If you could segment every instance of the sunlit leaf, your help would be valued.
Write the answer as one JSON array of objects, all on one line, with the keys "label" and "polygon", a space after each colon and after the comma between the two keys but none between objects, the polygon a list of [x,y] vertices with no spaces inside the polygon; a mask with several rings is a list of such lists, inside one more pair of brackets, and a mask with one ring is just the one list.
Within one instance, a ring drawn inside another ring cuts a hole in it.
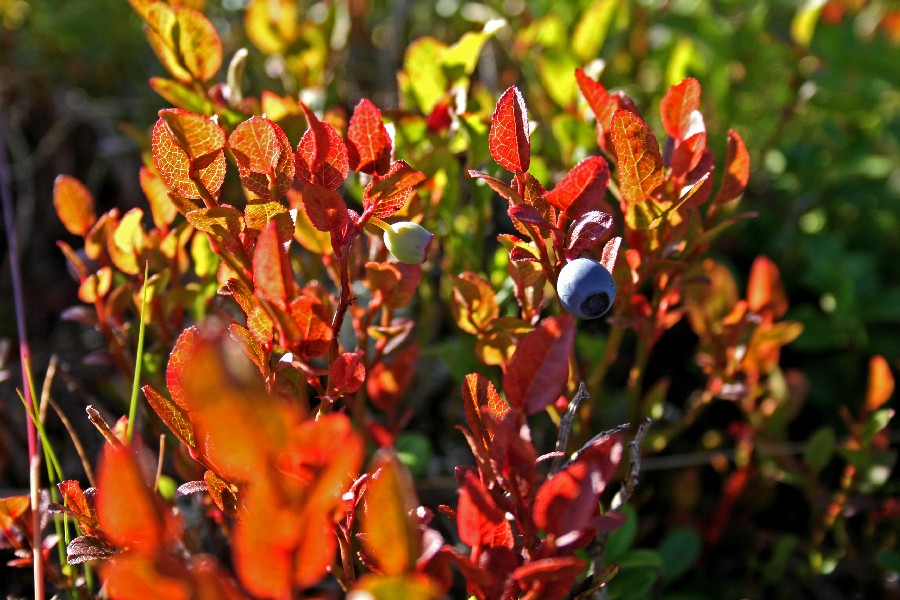
[{"label": "sunlit leaf", "polygon": [[364,191],[363,202],[364,208],[372,211],[373,216],[380,218],[387,218],[391,216],[406,204],[415,187],[426,178],[425,174],[409,166],[406,162],[401,160],[393,163],[385,175],[375,175]]},{"label": "sunlit leaf", "polygon": [[530,139],[528,114],[524,99],[519,89],[514,86],[506,90],[498,101],[492,117],[489,135],[489,147],[491,155],[498,165],[514,173],[527,171],[530,164]]},{"label": "sunlit leaf", "polygon": [[749,180],[750,167],[747,149],[740,135],[735,130],[729,130],[728,137],[728,144],[724,174],[721,186],[715,198],[714,203],[723,204],[735,199],[743,193]]},{"label": "sunlit leaf", "polygon": [[155,2],[147,6],[143,14],[147,27],[146,31],[148,40],[160,61],[175,78],[185,83],[190,83],[194,81],[205,82],[215,76],[222,64],[222,46],[215,28],[203,14],[190,8],[170,5],[162,2]]},{"label": "sunlit leaf", "polygon": [[584,532],[597,528],[595,517],[599,515],[599,498],[616,472],[622,456],[622,440],[614,435],[593,444],[581,452],[576,460],[550,478],[538,489],[533,506],[533,518],[536,526],[557,538],[557,543],[561,545],[575,542]]},{"label": "sunlit leaf", "polygon": [[[262,197],[274,200],[286,194],[294,178],[295,168],[291,145],[283,130],[275,123],[263,117],[254,116],[238,125],[227,140],[238,164],[240,178],[245,188]],[[274,195],[270,194],[274,187]]]},{"label": "sunlit leaf", "polygon": [[141,388],[147,400],[150,405],[160,418],[175,435],[181,441],[189,447],[194,447],[195,443],[193,433],[193,428],[190,422],[188,414],[176,404],[163,396],[148,384]]},{"label": "sunlit leaf", "polygon": [[438,600],[445,597],[441,590],[434,582],[424,575],[416,573],[401,575],[388,575],[368,574],[361,578],[347,596],[348,600],[393,600],[401,598],[405,600]]},{"label": "sunlit leaf", "polygon": [[259,369],[263,376],[268,376],[269,372],[268,364],[266,355],[260,343],[253,336],[248,329],[237,324],[231,324],[229,327],[229,334],[242,348],[247,355]]},{"label": "sunlit leaf", "polygon": [[201,194],[196,187],[201,184],[209,194],[216,194],[224,180],[226,165],[223,148],[225,143],[225,134],[216,122],[205,117],[179,109],[165,109],[160,112],[160,118],[153,128],[152,147],[154,165],[167,186],[178,195],[187,198],[202,198]]},{"label": "sunlit leaf", "polygon": [[253,280],[255,291],[267,300],[272,302],[281,307],[285,306],[289,297],[293,296],[293,281],[286,250],[279,237],[277,226],[274,222],[270,222],[259,235],[253,256]]},{"label": "sunlit leaf", "polygon": [[569,218],[577,218],[586,213],[592,211],[601,210],[601,201],[609,182],[609,168],[607,162],[600,156],[591,156],[582,161],[568,172],[557,185],[554,189],[544,195],[544,199],[550,204],[559,210],[564,211]]},{"label": "sunlit leaf", "polygon": [[451,312],[456,323],[465,332],[475,334],[486,330],[491,321],[499,317],[499,307],[496,301],[493,286],[475,273],[465,272],[456,277],[451,275],[452,293]]},{"label": "sunlit leaf", "polygon": [[154,553],[163,543],[165,532],[163,515],[155,497],[149,487],[133,450],[125,446],[105,445],[98,472],[96,506],[97,515],[103,533],[118,547],[127,547],[143,553]]},{"label": "sunlit leaf", "polygon": [[895,381],[888,363],[886,359],[880,355],[874,355],[869,362],[869,369],[868,384],[865,403],[865,407],[868,412],[873,412],[877,410],[889,400],[893,393],[895,385]]},{"label": "sunlit leaf", "polygon": [[359,517],[362,542],[367,554],[378,566],[381,572],[387,575],[398,575],[412,569],[421,552],[419,536],[413,518],[413,513],[417,505],[414,489],[408,472],[392,452],[382,451],[376,455],[364,497],[364,510]]},{"label": "sunlit leaf", "polygon": [[461,541],[474,548],[503,546],[502,547],[513,548],[515,543],[511,526],[506,519],[505,512],[498,507],[488,492],[480,482],[477,476],[469,473],[465,479],[459,493],[459,499],[457,513],[457,526]]},{"label": "sunlit leaf", "polygon": [[166,372],[166,384],[173,402],[183,411],[187,412],[189,408],[181,380],[184,370],[194,351],[197,329],[194,325],[185,329],[178,337],[169,356]]},{"label": "sunlit leaf", "polygon": [[639,117],[627,110],[619,109],[613,115],[611,126],[612,141],[615,148],[620,190],[624,199],[630,204],[646,202],[650,197],[653,191],[662,183],[664,176],[661,153],[657,140],[646,124]]},{"label": "sunlit leaf", "polygon": [[364,359],[364,353],[361,349],[356,351],[344,353],[337,357],[331,367],[330,371],[334,388],[339,392],[348,393],[353,393],[361,387],[365,380],[366,375],[366,371]]},{"label": "sunlit leaf", "polygon": [[664,129],[671,138],[678,141],[685,139],[691,125],[692,113],[700,108],[701,85],[695,78],[687,78],[678,84],[670,87],[660,104],[660,112]]},{"label": "sunlit leaf", "polygon": [[72,234],[82,236],[88,233],[96,221],[93,196],[87,188],[76,178],[66,175],[58,175],[54,183],[53,201],[56,212],[66,229]]},{"label": "sunlit leaf", "polygon": [[390,362],[377,362],[370,370],[366,382],[366,390],[370,402],[379,409],[388,412],[395,411],[398,403],[411,384],[415,373],[415,366],[418,359],[418,344],[411,344],[398,353]]},{"label": "sunlit leaf", "polygon": [[331,124],[320,121],[306,105],[301,103],[309,127],[301,139],[295,154],[296,174],[301,181],[318,184],[335,191],[342,185],[348,174],[350,165],[347,147],[340,135]]},{"label": "sunlit leaf", "polygon": [[574,343],[574,321],[569,315],[545,318],[535,330],[520,341],[514,354],[508,365],[503,381],[503,387],[507,400],[511,406],[530,415],[541,411],[549,404],[557,400],[564,390],[568,379],[569,367],[569,359]]},{"label": "sunlit leaf", "polygon": [[366,99],[362,99],[355,108],[347,128],[347,149],[350,169],[359,172],[382,175],[388,172],[391,160],[392,142],[383,122],[380,110],[370,101]]},{"label": "sunlit leaf", "polygon": [[110,224],[110,229],[107,235],[107,250],[114,265],[121,271],[130,275],[136,275],[143,270],[139,260],[143,249],[145,235],[141,223],[143,216],[143,211],[139,208],[135,208],[128,211],[119,222]]},{"label": "sunlit leaf", "polygon": [[780,278],[779,270],[773,261],[763,256],[759,256],[753,262],[747,287],[747,299],[749,308],[758,313],[764,312],[774,319],[782,318],[788,309],[788,300]]},{"label": "sunlit leaf", "polygon": [[169,196],[168,188],[157,172],[146,167],[142,167],[140,171],[140,184],[150,206],[153,220],[156,227],[162,229],[171,225],[178,213],[176,208]]}]

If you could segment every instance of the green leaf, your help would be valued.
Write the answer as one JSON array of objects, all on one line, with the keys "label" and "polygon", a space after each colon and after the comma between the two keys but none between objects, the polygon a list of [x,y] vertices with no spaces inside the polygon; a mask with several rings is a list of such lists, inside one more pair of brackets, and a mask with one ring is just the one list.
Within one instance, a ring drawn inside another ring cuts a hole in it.
[{"label": "green leaf", "polygon": [[804,461],[817,472],[825,467],[831,459],[834,451],[836,438],[835,432],[829,427],[822,427],[815,432],[809,439],[804,451]]},{"label": "green leaf", "polygon": [[620,568],[619,572],[609,585],[608,590],[608,600],[641,600],[648,597],[658,578],[657,570],[653,568]]},{"label": "green leaf", "polygon": [[885,551],[878,554],[875,559],[878,564],[885,569],[891,571],[895,574],[900,574],[900,551],[894,550],[889,551]]},{"label": "green leaf", "polygon": [[671,531],[660,543],[658,550],[662,560],[662,579],[664,583],[669,583],[677,580],[689,570],[698,557],[702,549],[702,541],[700,535],[695,529],[688,527],[680,527]]},{"label": "green leaf", "polygon": [[620,561],[625,555],[630,548],[634,540],[637,529],[637,516],[634,508],[629,505],[625,505],[622,511],[626,518],[622,526],[611,532],[607,540],[605,558],[607,565]]},{"label": "green leaf", "polygon": [[571,46],[573,51],[578,58],[585,62],[595,59],[600,53],[616,10],[620,4],[619,0],[598,0],[583,12],[575,28],[572,38]]},{"label": "green leaf", "polygon": [[869,419],[864,428],[861,436],[861,440],[863,447],[868,447],[877,433],[885,429],[894,416],[895,410],[888,408],[884,408],[874,412]]}]

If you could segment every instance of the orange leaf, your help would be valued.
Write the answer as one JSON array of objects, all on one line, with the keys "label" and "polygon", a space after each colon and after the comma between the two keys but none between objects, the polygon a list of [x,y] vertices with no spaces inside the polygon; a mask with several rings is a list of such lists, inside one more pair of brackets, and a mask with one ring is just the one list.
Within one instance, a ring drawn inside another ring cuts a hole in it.
[{"label": "orange leaf", "polygon": [[142,190],[147,198],[150,206],[153,220],[156,227],[162,229],[169,226],[174,220],[178,213],[176,208],[169,196],[169,191],[166,185],[155,170],[142,167],[140,171],[140,183]]},{"label": "orange leaf", "polygon": [[435,583],[423,574],[413,573],[412,574],[389,576],[369,574],[361,578],[354,587],[349,597],[356,598],[366,598],[372,600],[393,600],[401,598],[405,600],[437,600],[446,597]]},{"label": "orange leaf", "polygon": [[750,167],[747,149],[740,135],[735,130],[728,130],[728,145],[726,159],[726,168],[720,188],[714,200],[714,204],[723,204],[735,199],[743,193],[749,180]]},{"label": "orange leaf", "polygon": [[543,319],[536,330],[525,336],[519,343],[507,367],[503,382],[503,388],[510,406],[531,415],[541,411],[548,405],[558,399],[564,390],[568,379],[569,359],[573,349],[575,328],[573,318],[567,315]]},{"label": "orange leaf", "polygon": [[163,396],[148,384],[141,388],[148,402],[160,418],[179,440],[186,445],[193,448],[195,444],[192,426],[188,414],[176,404]]},{"label": "orange leaf", "polygon": [[181,409],[186,412],[189,408],[181,380],[184,370],[194,351],[197,329],[194,325],[184,330],[177,339],[169,356],[166,372],[166,383],[173,402]]},{"label": "orange leaf", "polygon": [[131,275],[136,275],[142,271],[141,256],[144,244],[145,234],[142,228],[143,211],[139,208],[133,208],[126,213],[119,222],[110,222],[106,239],[107,243],[107,250],[114,265],[122,272]]},{"label": "orange leaf", "polygon": [[267,356],[261,345],[253,336],[248,329],[237,324],[231,324],[229,327],[229,333],[232,339],[236,341],[242,348],[246,354],[258,368],[264,377],[269,376],[269,370]]},{"label": "orange leaf", "polygon": [[305,358],[320,356],[328,350],[332,337],[332,330],[326,319],[322,302],[312,294],[304,293],[290,303],[287,310],[290,320],[287,324],[279,321],[284,331],[285,338],[283,342],[289,349],[300,357]]},{"label": "orange leaf", "polygon": [[[286,135],[278,125],[264,117],[254,116],[238,125],[228,138],[229,145],[238,163],[239,174],[244,187],[262,197],[276,200],[286,194],[294,179],[295,169],[291,145]],[[274,182],[274,195],[269,193]]]},{"label": "orange leaf", "polygon": [[497,164],[514,173],[527,171],[530,164],[530,138],[528,114],[524,99],[518,88],[512,86],[501,96],[497,103],[492,117],[488,140],[490,152]]},{"label": "orange leaf", "polygon": [[653,191],[663,182],[664,176],[662,158],[657,140],[644,121],[630,111],[619,109],[613,115],[611,125],[611,135],[617,158],[617,167],[619,178],[619,185],[623,198],[630,204],[645,202],[650,198]]},{"label": "orange leaf", "polygon": [[464,272],[458,277],[451,275],[452,293],[451,312],[457,325],[465,332],[475,334],[486,331],[490,323],[499,316],[499,309],[492,285],[476,274],[471,272]]},{"label": "orange leaf", "polygon": [[457,526],[461,541],[473,548],[514,547],[513,533],[510,524],[505,517],[504,511],[499,508],[488,492],[474,474],[468,473],[460,490],[457,514]]},{"label": "orange leaf", "polygon": [[289,297],[293,296],[293,290],[294,286],[286,250],[279,238],[276,223],[270,222],[262,231],[257,241],[253,256],[253,281],[256,293],[281,308],[285,307]]},{"label": "orange leaf", "polygon": [[466,376],[462,389],[465,416],[470,429],[475,437],[480,441],[485,451],[489,448],[491,436],[484,422],[481,412],[482,407],[486,407],[497,417],[501,419],[508,412],[509,407],[499,395],[490,380],[482,375],[473,373]]},{"label": "orange leaf", "polygon": [[868,385],[865,405],[866,411],[873,412],[877,410],[890,399],[894,391],[895,381],[887,361],[882,355],[875,355],[870,359]]},{"label": "orange leaf", "polygon": [[30,496],[25,495],[0,498],[0,531],[7,532],[11,532],[13,525],[31,509]]},{"label": "orange leaf", "polygon": [[215,28],[203,14],[193,9],[180,6],[171,6],[163,2],[154,2],[139,11],[147,25],[146,34],[150,44],[163,66],[177,79],[185,83],[206,82],[218,72],[222,62],[222,46]]},{"label": "orange leaf", "polygon": [[366,374],[365,362],[363,361],[364,353],[361,349],[356,351],[344,353],[337,357],[331,367],[330,371],[335,391],[342,393],[353,393],[361,387],[365,380]]},{"label": "orange leaf", "polygon": [[372,102],[363,98],[355,108],[347,128],[347,144],[349,168],[358,172],[383,175],[389,171],[392,147],[392,141],[383,123],[381,112]]},{"label": "orange leaf", "polygon": [[56,212],[66,229],[74,235],[83,236],[87,233],[96,221],[96,215],[94,211],[94,199],[89,190],[76,178],[65,175],[58,175],[54,184],[53,201]]},{"label": "orange leaf", "polygon": [[197,186],[203,186],[208,193],[216,194],[224,180],[226,165],[223,149],[225,142],[225,133],[214,120],[180,109],[165,109],[160,111],[160,118],[154,126],[151,143],[154,165],[167,186],[178,195],[187,198],[202,198]]},{"label": "orange leaf", "polygon": [[406,162],[401,160],[393,163],[387,173],[383,176],[375,175],[372,180],[365,188],[363,199],[363,207],[371,211],[374,216],[380,218],[388,218],[405,205],[414,189],[417,185],[426,179],[425,174],[409,166]]},{"label": "orange leaf", "polygon": [[777,266],[768,257],[760,256],[754,260],[751,269],[747,292],[748,307],[755,312],[768,315],[769,321],[781,318],[788,311],[788,301],[780,279],[780,275]]},{"label": "orange leaf", "polygon": [[389,413],[393,413],[402,397],[411,384],[415,373],[415,367],[418,357],[418,344],[411,344],[398,353],[390,363],[378,362],[371,368],[366,383],[366,391],[372,404],[381,410]]},{"label": "orange leaf", "polygon": [[676,141],[685,140],[685,134],[689,131],[693,112],[699,109],[700,105],[701,86],[695,78],[687,78],[678,84],[670,87],[660,105],[660,110],[663,126],[667,134]]},{"label": "orange leaf", "polygon": [[368,480],[364,500],[364,509],[360,517],[360,530],[366,554],[378,567],[381,573],[388,575],[397,575],[413,570],[421,551],[419,535],[412,515],[417,505],[414,489],[408,472],[391,451],[383,450],[376,455],[372,474]]},{"label": "orange leaf", "polygon": [[133,450],[125,446],[105,445],[99,468],[96,502],[96,509],[100,526],[105,535],[118,547],[127,547],[143,554],[153,554],[162,546],[165,533],[164,517],[155,497],[149,487]]},{"label": "orange leaf", "polygon": [[168,600],[189,600],[193,597],[189,575],[185,566],[168,555],[156,556],[130,553],[122,557],[118,557],[100,571],[108,597],[117,600],[144,600],[148,598],[164,598]]}]

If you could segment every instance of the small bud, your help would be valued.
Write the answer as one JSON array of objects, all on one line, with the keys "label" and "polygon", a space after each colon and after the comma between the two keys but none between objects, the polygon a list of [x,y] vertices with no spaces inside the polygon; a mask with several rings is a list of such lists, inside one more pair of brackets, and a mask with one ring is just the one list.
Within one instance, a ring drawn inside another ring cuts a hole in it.
[{"label": "small bud", "polygon": [[408,264],[420,264],[426,261],[429,248],[434,235],[422,226],[412,222],[399,222],[388,225],[384,232],[384,242],[388,250],[398,261]]}]

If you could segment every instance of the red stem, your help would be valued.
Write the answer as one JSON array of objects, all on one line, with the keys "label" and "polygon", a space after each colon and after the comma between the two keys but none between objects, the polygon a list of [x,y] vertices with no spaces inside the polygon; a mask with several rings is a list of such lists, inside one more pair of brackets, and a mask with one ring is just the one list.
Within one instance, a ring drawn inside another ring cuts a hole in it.
[{"label": "red stem", "polygon": [[[0,197],[6,230],[17,327],[19,339],[19,349],[25,402],[30,412],[36,414],[28,373],[31,358],[25,319],[25,307],[12,196],[3,128],[0,122]],[[36,600],[44,599],[43,563],[42,558],[40,499],[37,464],[39,460],[37,431],[30,417],[26,416],[27,437],[30,472],[31,503],[34,538],[32,542],[33,559],[34,593]]]}]

